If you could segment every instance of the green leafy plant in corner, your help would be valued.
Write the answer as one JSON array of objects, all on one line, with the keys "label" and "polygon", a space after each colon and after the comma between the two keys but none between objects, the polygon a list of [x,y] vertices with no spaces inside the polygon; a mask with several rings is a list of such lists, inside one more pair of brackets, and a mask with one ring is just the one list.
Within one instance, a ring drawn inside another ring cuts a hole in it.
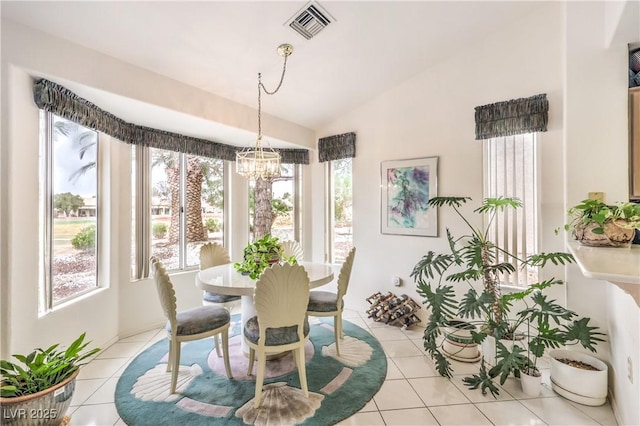
[{"label": "green leafy plant in corner", "polygon": [[[588,326],[589,318],[575,320],[576,314],[548,299],[542,292],[551,285],[562,284],[561,280],[552,279],[534,284],[520,292],[503,295],[500,282],[502,275],[516,272],[515,263],[525,272],[531,268],[544,268],[546,264],[563,265],[573,262],[571,254],[561,252],[533,254],[523,259],[491,240],[489,231],[498,212],[522,207],[522,203],[516,198],[487,198],[472,212],[480,216],[483,227],[475,226],[461,211],[462,206],[472,199],[468,197],[434,197],[427,202],[430,208],[449,207],[462,219],[469,232],[456,238],[447,228],[448,249],[443,252],[428,251],[416,264],[411,274],[417,285],[417,291],[424,299],[425,306],[430,312],[423,337],[425,350],[434,359],[437,370],[441,376],[452,377],[453,370],[449,361],[442,349],[442,330],[460,320],[479,324],[478,331],[471,331],[473,341],[479,344],[490,335],[496,338],[497,346],[496,365],[488,370],[482,359],[478,373],[464,379],[465,384],[473,389],[481,388],[483,393],[490,391],[495,397],[499,391],[493,380],[498,377],[502,384],[511,375],[518,377],[521,371],[535,372],[537,358],[543,355],[545,348],[557,347],[574,341],[591,350],[600,339],[594,327]],[[510,349],[499,340],[505,338],[514,339],[516,334],[523,334],[526,340],[526,350],[514,344]],[[454,287],[464,283],[469,287],[461,298],[457,298]],[[524,308],[512,314],[513,303],[524,304]]]},{"label": "green leafy plant in corner", "polygon": [[283,261],[293,264],[297,263],[295,256],[285,257],[278,238],[267,234],[262,238],[248,244],[243,251],[243,261],[234,263],[235,269],[241,273],[248,275],[253,279],[257,279],[264,270],[272,264],[276,262]]},{"label": "green leafy plant in corner", "polygon": [[90,342],[84,342],[86,333],[82,333],[66,350],[58,349],[59,344],[55,344],[46,349],[37,348],[28,355],[13,354],[13,357],[21,363],[14,363],[7,360],[0,360],[1,388],[1,398],[10,398],[33,394],[50,388],[72,376],[86,362],[82,362],[101,350],[96,348],[83,352]]}]

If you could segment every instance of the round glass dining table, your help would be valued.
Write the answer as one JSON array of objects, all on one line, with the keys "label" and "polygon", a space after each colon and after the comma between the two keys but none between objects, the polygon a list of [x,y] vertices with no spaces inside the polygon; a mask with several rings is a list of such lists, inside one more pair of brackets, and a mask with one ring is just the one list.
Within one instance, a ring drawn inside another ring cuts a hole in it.
[{"label": "round glass dining table", "polygon": [[[256,315],[253,299],[256,281],[247,275],[243,275],[234,268],[233,263],[230,263],[200,270],[196,276],[196,286],[202,290],[217,293],[228,295],[237,295],[241,296],[241,318],[243,327],[247,320]],[[331,265],[321,263],[305,262],[299,262],[306,270],[310,280],[310,288],[315,288],[331,282],[334,278],[333,269]],[[250,351],[243,338],[241,344],[243,352],[246,354]]]}]

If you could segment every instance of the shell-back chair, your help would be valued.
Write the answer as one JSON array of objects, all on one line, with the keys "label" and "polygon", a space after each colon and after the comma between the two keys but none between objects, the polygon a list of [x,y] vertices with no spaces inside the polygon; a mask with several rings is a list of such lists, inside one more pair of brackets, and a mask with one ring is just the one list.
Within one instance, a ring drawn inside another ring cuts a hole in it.
[{"label": "shell-back chair", "polygon": [[282,249],[285,257],[289,257],[294,256],[297,262],[303,261],[303,250],[301,245],[298,241],[292,240],[287,240],[280,243]]},{"label": "shell-back chair", "polygon": [[341,268],[337,282],[338,286],[337,293],[325,291],[310,291],[309,302],[307,312],[309,316],[323,317],[334,316],[334,328],[336,352],[339,357],[340,353],[340,341],[343,337],[342,326],[343,298],[347,291],[356,250],[354,246],[348,254]]},{"label": "shell-back chair", "polygon": [[309,336],[309,326],[306,315],[309,292],[309,277],[304,267],[286,263],[282,265],[276,264],[265,270],[257,281],[254,293],[254,303],[257,315],[249,319],[246,323],[243,331],[245,340],[250,349],[249,358],[248,375],[252,372],[257,351],[258,364],[256,378],[254,408],[260,407],[265,369],[266,358],[268,354],[280,353],[291,350],[293,351],[300,379],[301,387],[305,396],[309,396],[306,377],[304,346]]},{"label": "shell-back chair", "polygon": [[[231,263],[230,256],[224,247],[216,242],[203,244],[200,249],[200,270],[225,264]],[[216,305],[226,307],[232,302],[238,301],[241,297],[237,295],[227,295],[219,293],[204,291],[203,294],[203,305]],[[214,337],[218,357],[221,356],[219,347],[218,336]]]},{"label": "shell-back chair", "polygon": [[175,394],[179,367],[182,342],[198,340],[221,334],[225,369],[228,377],[232,379],[232,374],[229,361],[228,344],[228,332],[230,324],[230,316],[228,311],[222,307],[211,305],[201,306],[178,312],[176,295],[170,278],[162,262],[155,257],[150,257],[151,265],[157,290],[163,311],[167,319],[166,330],[169,341],[169,356],[166,370],[171,372],[170,394]]}]

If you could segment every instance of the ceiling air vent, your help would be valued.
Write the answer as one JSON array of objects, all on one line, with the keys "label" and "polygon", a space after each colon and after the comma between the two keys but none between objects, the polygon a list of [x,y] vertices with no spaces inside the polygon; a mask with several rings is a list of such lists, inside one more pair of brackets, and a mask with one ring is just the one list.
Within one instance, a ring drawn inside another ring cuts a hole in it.
[{"label": "ceiling air vent", "polygon": [[316,35],[334,20],[317,2],[310,2],[291,19],[286,24],[288,25],[308,40]]}]

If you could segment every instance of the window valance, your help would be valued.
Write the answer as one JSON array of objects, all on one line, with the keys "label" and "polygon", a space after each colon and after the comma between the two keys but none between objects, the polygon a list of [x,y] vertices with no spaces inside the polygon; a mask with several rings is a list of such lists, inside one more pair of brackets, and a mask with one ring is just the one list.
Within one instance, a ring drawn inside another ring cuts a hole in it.
[{"label": "window valance", "polygon": [[[38,108],[48,111],[89,128],[105,133],[126,143],[208,157],[231,161],[235,161],[235,153],[242,148],[211,141],[129,123],[118,117],[106,111],[62,86],[46,79],[35,79],[33,89],[34,101]],[[309,164],[308,150],[302,149],[275,149],[281,153],[283,163],[304,164]]]},{"label": "window valance", "polygon": [[319,161],[322,162],[347,158],[353,158],[356,154],[356,134],[352,132],[320,138],[318,143],[319,157]]},{"label": "window valance", "polygon": [[476,136],[476,140],[488,139],[495,137],[515,135],[524,133],[539,132],[547,131],[548,117],[548,110],[549,106],[546,94],[541,94],[526,98],[522,98],[475,107]]}]

